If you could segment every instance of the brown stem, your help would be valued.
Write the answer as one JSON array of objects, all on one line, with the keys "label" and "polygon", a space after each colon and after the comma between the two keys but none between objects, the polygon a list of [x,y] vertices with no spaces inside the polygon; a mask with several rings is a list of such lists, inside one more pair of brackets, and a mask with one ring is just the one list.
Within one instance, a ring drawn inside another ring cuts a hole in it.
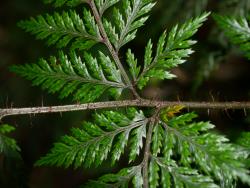
[{"label": "brown stem", "polygon": [[148,170],[148,166],[150,154],[150,148],[152,139],[153,129],[155,123],[160,110],[161,109],[157,109],[154,115],[150,120],[149,127],[147,133],[145,147],[143,161],[143,186],[144,188],[148,188],[149,186]]},{"label": "brown stem", "polygon": [[92,10],[96,21],[99,28],[101,34],[103,38],[103,42],[107,47],[111,54],[116,64],[121,72],[122,75],[126,83],[126,84],[130,89],[133,93],[133,94],[138,100],[140,97],[133,86],[122,64],[119,58],[118,53],[119,52],[116,52],[110,41],[102,23],[102,21],[99,13],[97,9],[94,1],[93,0],[89,0],[88,3]]},{"label": "brown stem", "polygon": [[51,113],[64,112],[81,111],[85,110],[109,108],[124,107],[130,107],[134,106],[141,107],[156,107],[160,109],[163,108],[178,105],[182,105],[186,107],[186,108],[201,109],[250,109],[250,102],[191,102],[169,101],[154,101],[143,99],[139,99],[141,100],[129,100],[117,101],[99,102],[83,104],[77,104],[60,106],[40,107],[17,108],[14,108],[0,109],[0,120],[4,117],[8,116],[26,114],[34,114]]}]

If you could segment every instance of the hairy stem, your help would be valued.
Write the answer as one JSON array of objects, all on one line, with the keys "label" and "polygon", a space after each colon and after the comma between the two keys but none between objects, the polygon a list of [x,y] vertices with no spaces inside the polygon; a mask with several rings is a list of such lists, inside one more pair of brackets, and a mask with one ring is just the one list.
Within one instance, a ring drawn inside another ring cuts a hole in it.
[{"label": "hairy stem", "polygon": [[102,23],[102,22],[101,18],[94,1],[93,0],[89,0],[88,3],[92,10],[96,21],[98,26],[100,30],[100,32],[103,38],[103,42],[107,47],[111,54],[123,77],[127,86],[128,86],[133,93],[133,94],[138,100],[140,97],[133,86],[122,64],[119,58],[118,53],[119,52],[116,52],[109,39]]},{"label": "hairy stem", "polygon": [[150,120],[149,127],[147,133],[145,147],[143,161],[143,186],[144,188],[148,188],[149,186],[148,169],[149,158],[151,153],[150,151],[150,147],[152,139],[153,129],[155,123],[160,110],[161,109],[157,109],[154,115]]},{"label": "hairy stem", "polygon": [[159,108],[159,109],[176,105],[182,105],[186,107],[186,108],[201,109],[221,109],[225,110],[230,109],[250,109],[250,102],[192,102],[170,101],[154,101],[145,99],[142,99],[138,100],[129,100],[117,101],[99,102],[83,104],[78,104],[58,106],[38,107],[18,108],[14,108],[0,109],[0,121],[3,117],[7,116],[27,114],[34,114],[51,113],[79,111],[85,110],[96,109],[110,108],[125,107],[130,107],[134,106],[141,107],[154,107]]},{"label": "hairy stem", "polygon": [[144,155],[143,168],[143,186],[144,188],[148,188],[149,187],[148,170],[148,165],[150,153],[150,146],[152,138],[153,127],[153,123],[150,123],[149,125],[149,129],[148,129],[146,142]]}]

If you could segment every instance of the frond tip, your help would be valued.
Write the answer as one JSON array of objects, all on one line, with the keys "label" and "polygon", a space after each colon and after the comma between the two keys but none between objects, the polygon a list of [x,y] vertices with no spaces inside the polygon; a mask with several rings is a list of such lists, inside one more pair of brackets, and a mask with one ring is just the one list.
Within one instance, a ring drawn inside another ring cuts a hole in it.
[{"label": "frond tip", "polygon": [[114,23],[112,23],[108,20],[104,20],[104,24],[105,28],[108,32],[109,37],[115,47],[117,51],[123,46],[132,40],[136,37],[137,30],[144,25],[144,24],[148,18],[148,15],[147,15],[154,6],[153,0],[122,0],[122,5],[120,9],[116,8],[115,8],[113,13]]},{"label": "frond tip", "polygon": [[51,57],[49,61],[42,59],[36,64],[28,64],[21,66],[12,66],[11,71],[15,72],[28,79],[28,80],[32,80],[34,86],[40,85],[43,89],[47,89],[51,93],[60,92],[60,98],[65,98],[72,94],[75,101],[90,102],[95,100],[99,98],[105,91],[109,91],[114,97],[118,97],[121,93],[122,90],[126,87],[123,83],[121,77],[120,72],[110,58],[102,53],[99,54],[99,59],[94,58],[93,56],[87,53],[84,54],[84,62],[81,57],[77,56],[76,53],[72,52],[70,58],[62,52],[59,53],[59,58]]},{"label": "frond tip", "polygon": [[102,16],[105,11],[120,1],[122,0],[95,0],[96,4],[97,7],[100,15]]},{"label": "frond tip", "polygon": [[173,27],[170,31],[168,35],[164,32],[161,36],[157,45],[156,53],[154,57],[152,56],[153,52],[153,45],[150,39],[148,43],[145,52],[144,67],[141,73],[137,79],[137,85],[139,89],[143,88],[151,78],[162,79],[160,80],[167,79],[171,79],[176,76],[169,72],[169,70],[185,62],[184,58],[189,57],[193,52],[190,47],[197,42],[190,39],[198,30],[198,29],[203,23],[207,18],[210,13],[204,13],[197,17],[186,22],[182,25]]}]

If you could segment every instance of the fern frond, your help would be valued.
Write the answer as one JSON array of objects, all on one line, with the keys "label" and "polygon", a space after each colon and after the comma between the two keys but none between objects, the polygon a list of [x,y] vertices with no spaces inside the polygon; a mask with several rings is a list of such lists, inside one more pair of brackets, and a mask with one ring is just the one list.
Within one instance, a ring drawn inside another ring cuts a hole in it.
[{"label": "fern frond", "polygon": [[20,150],[20,149],[16,143],[16,141],[14,139],[7,136],[5,135],[7,134],[14,131],[15,129],[14,127],[6,124],[2,125],[0,125],[0,154],[3,154],[7,156],[14,152],[19,152]]},{"label": "fern frond", "polygon": [[172,187],[172,186],[180,188],[211,188],[219,188],[219,186],[214,183],[212,179],[208,176],[205,176],[201,174],[196,170],[186,167],[181,167],[177,165],[174,161],[168,161],[163,158],[157,157],[153,157],[150,164],[151,168],[150,167],[151,187],[154,188],[158,186],[158,182],[156,181],[152,181],[153,179],[158,180],[159,178],[159,173],[160,171],[163,177],[164,177],[162,183],[162,187]]},{"label": "fern frond", "polygon": [[144,25],[144,24],[148,18],[147,14],[148,14],[150,10],[154,7],[155,3],[153,3],[153,0],[123,0],[122,2],[122,6],[121,10],[116,8],[114,9],[113,16],[114,20],[115,19],[114,23],[109,22],[108,20],[104,20],[104,25],[106,30],[109,31],[108,34],[111,41],[114,45],[117,51],[123,46],[127,43],[134,39],[136,37],[136,33],[138,29],[139,28]]},{"label": "fern frond", "polygon": [[171,79],[175,77],[175,75],[171,74],[169,70],[185,62],[184,58],[190,57],[188,56],[194,52],[189,48],[197,42],[190,39],[197,31],[198,29],[206,19],[209,13],[205,13],[197,17],[186,22],[180,26],[176,25],[176,26],[172,28],[168,35],[164,32],[160,38],[157,47],[156,53],[154,57],[152,57],[153,52],[152,49],[153,46],[151,40],[148,43],[145,52],[144,67],[137,81],[137,85],[140,90],[146,85],[150,78],[154,78],[163,80],[164,79]]},{"label": "fern frond", "polygon": [[229,187],[233,185],[234,181],[240,180],[245,183],[250,184],[249,178],[250,178],[245,161],[250,153],[238,146],[228,143],[228,139],[220,135],[207,132],[215,126],[208,122],[194,122],[191,120],[197,116],[193,113],[188,113],[171,119],[167,122],[163,121],[159,123],[159,131],[155,131],[154,134],[157,134],[153,138],[159,135],[157,143],[162,143],[157,145],[157,150],[162,152],[154,152],[155,157],[156,156],[162,153],[165,160],[180,159],[175,162],[179,165],[189,168],[195,164],[196,168],[201,170],[201,173],[211,177],[217,181],[219,181],[221,187]]},{"label": "fern frond", "polygon": [[82,188],[97,188],[95,187],[106,188],[112,187],[119,188],[125,188],[129,187],[130,183],[132,182],[134,186],[134,187],[138,188],[142,187],[143,183],[142,171],[142,167],[140,166],[136,166],[132,167],[123,169],[116,174],[108,174],[101,177],[97,180],[94,181],[94,180],[89,181],[86,185],[82,186]]},{"label": "fern frond", "polygon": [[29,80],[32,80],[34,86],[40,85],[43,89],[47,89],[51,94],[56,92],[60,93],[60,98],[65,98],[72,94],[75,101],[89,102],[95,100],[101,96],[105,91],[108,91],[116,97],[120,95],[121,91],[126,87],[122,82],[120,72],[116,68],[114,62],[112,62],[110,58],[106,56],[102,53],[99,54],[99,58],[98,60],[91,55],[87,53],[84,54],[84,61],[73,52],[72,52],[70,60],[63,52],[60,52],[58,60],[56,57],[51,57],[49,62],[43,59],[42,59],[36,64],[28,64],[21,66],[15,66],[11,67],[11,70],[24,77]]},{"label": "fern frond", "polygon": [[121,0],[95,0],[98,10],[100,15],[102,16],[105,11],[120,1]]},{"label": "fern frond", "polygon": [[249,59],[250,59],[250,32],[249,21],[248,19],[244,17],[240,17],[238,18],[225,16],[217,15],[213,15],[213,16],[217,23],[219,27],[221,27],[232,43],[239,45],[242,51],[245,52],[245,56]]},{"label": "fern frond", "polygon": [[56,7],[60,7],[66,4],[67,5],[73,7],[79,5],[79,4],[87,2],[87,0],[42,0],[46,3],[48,4],[50,3],[54,3],[52,4]]},{"label": "fern frond", "polygon": [[141,146],[140,141],[144,135],[142,130],[146,129],[147,120],[142,113],[134,110],[133,119],[129,119],[128,116],[118,112],[110,111],[105,112],[101,114],[96,114],[95,119],[95,123],[85,122],[81,128],[76,128],[72,129],[72,136],[64,136],[61,140],[61,142],[55,144],[50,153],[37,162],[37,165],[52,165],[68,167],[73,164],[75,168],[82,166],[90,167],[93,163],[96,166],[100,165],[107,157],[109,153],[112,159],[112,163],[116,162],[124,151],[124,149],[127,145],[130,135],[135,141],[139,141],[139,143],[132,143],[129,147],[130,151],[134,154],[130,157],[130,160],[134,160],[135,156],[140,152]]},{"label": "fern frond", "polygon": [[20,21],[19,26],[28,32],[32,33],[32,34],[36,35],[37,39],[46,39],[48,44],[48,45],[52,45],[56,44],[57,47],[60,48],[66,47],[71,41],[72,43],[71,47],[74,49],[88,49],[97,43],[101,41],[101,36],[98,28],[95,22],[94,18],[88,10],[84,8],[83,13],[84,22],[80,17],[75,11],[63,12],[62,14],[56,13],[53,15],[39,16],[36,18],[31,18],[30,20]]}]

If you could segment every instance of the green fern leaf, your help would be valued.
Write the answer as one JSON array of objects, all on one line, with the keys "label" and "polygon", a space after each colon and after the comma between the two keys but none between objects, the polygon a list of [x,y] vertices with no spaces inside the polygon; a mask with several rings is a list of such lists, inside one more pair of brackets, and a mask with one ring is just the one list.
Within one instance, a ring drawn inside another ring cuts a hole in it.
[{"label": "green fern leaf", "polygon": [[1,125],[0,128],[0,133],[3,134],[9,133],[15,131],[15,128],[12,126],[5,124],[3,125]]},{"label": "green fern leaf", "polygon": [[144,126],[146,125],[142,126],[133,130],[131,134],[132,135],[130,140],[131,142],[131,152],[129,154],[129,162],[131,162],[135,160],[137,155],[139,155],[140,151],[141,148],[142,150],[143,145],[143,138],[147,137],[146,136],[146,126]]},{"label": "green fern leaf", "polygon": [[[152,56],[152,49],[153,45],[151,39],[150,39],[147,44],[145,51],[144,60],[144,65],[145,67],[149,67],[149,66],[151,63],[153,59]],[[166,35],[162,35],[163,37]],[[160,47],[160,45],[157,46]]]},{"label": "green fern leaf", "polygon": [[13,139],[5,135],[7,134],[14,131],[15,129],[14,127],[6,124],[3,125],[0,125],[0,154],[3,154],[7,156],[13,153],[19,152],[20,150],[20,149],[16,143],[17,142]]},{"label": "green fern leaf", "polygon": [[191,122],[196,118],[197,118],[197,114],[196,114],[192,112],[190,113],[188,113],[178,116],[175,117],[170,120],[171,124],[174,127],[178,127],[176,126],[181,125],[183,126]]},{"label": "green fern leaf", "polygon": [[[68,167],[73,164],[75,168],[82,166],[90,167],[93,163],[96,166],[100,165],[107,157],[110,153],[112,158],[112,163],[118,160],[123,152],[128,140],[131,130],[135,134],[140,134],[142,128],[143,130],[147,123],[147,119],[143,116],[142,112],[135,112],[133,119],[130,119],[126,116],[120,113],[112,111],[109,111],[102,114],[97,114],[95,117],[96,124],[85,122],[81,128],[76,128],[72,129],[72,136],[64,136],[61,140],[61,142],[56,143],[49,154],[37,162],[37,165],[52,165]],[[132,144],[129,148],[137,154],[137,150],[138,151],[141,145],[137,146],[137,144]],[[110,123],[106,125],[104,122]]]},{"label": "green fern leaf", "polygon": [[143,88],[151,78],[156,78],[161,80],[166,79],[171,79],[176,76],[172,74],[168,71],[180,64],[184,63],[184,58],[190,57],[188,56],[194,52],[189,48],[197,42],[189,39],[196,33],[198,29],[206,19],[209,13],[205,13],[195,18],[188,21],[182,25],[173,27],[167,36],[165,32],[161,35],[158,43],[155,57],[152,57],[153,52],[152,51],[152,45],[151,40],[149,41],[145,51],[144,69],[137,80],[137,85],[139,89]]},{"label": "green fern leaf", "polygon": [[127,62],[129,66],[129,70],[131,75],[132,75],[133,80],[136,81],[137,78],[140,72],[140,67],[137,66],[137,60],[134,55],[131,51],[130,48],[127,53]]},{"label": "green fern leaf", "polygon": [[157,188],[159,185],[159,181],[160,177],[159,176],[159,172],[160,168],[159,167],[155,161],[156,160],[151,160],[149,166],[149,183],[151,188]]},{"label": "green fern leaf", "polygon": [[240,134],[240,135],[236,141],[237,144],[243,146],[244,147],[250,151],[250,132],[244,132]]},{"label": "green fern leaf", "polygon": [[136,33],[138,29],[139,28],[144,25],[144,24],[148,18],[147,14],[148,14],[150,10],[154,7],[155,3],[152,3],[152,0],[123,0],[122,2],[122,6],[121,10],[116,8],[114,9],[113,16],[114,20],[115,18],[114,24],[106,20],[104,20],[104,25],[106,30],[109,31],[108,34],[111,41],[114,45],[117,51],[123,46],[127,43],[134,39],[136,37]]},{"label": "green fern leaf", "polygon": [[162,168],[161,169],[161,175],[162,181],[161,179],[161,184],[163,188],[170,188],[174,186],[172,186],[171,177],[169,173],[166,169]]},{"label": "green fern leaf", "polygon": [[155,125],[153,130],[152,143],[152,154],[154,155],[156,155],[160,152],[162,147],[163,137],[162,137],[164,133],[164,131],[160,125]]},{"label": "green fern leaf", "polygon": [[[198,173],[198,171],[187,167],[180,167],[173,161],[167,161],[162,158],[158,157],[154,157],[153,159],[154,163],[154,168],[158,170],[160,168],[163,175],[167,182],[163,182],[164,187],[171,187],[171,184],[178,188],[201,188],[199,187],[206,188],[219,188],[219,186],[215,184],[211,178]],[[171,177],[173,180],[173,182],[170,181]],[[157,186],[153,186],[151,187],[155,187]]]},{"label": "green fern leaf", "polygon": [[117,42],[119,39],[119,35],[117,34],[115,26],[113,26],[111,22],[110,22],[106,19],[104,17],[103,21],[103,25],[106,31],[110,41],[112,44],[117,44]]},{"label": "green fern leaf", "polygon": [[28,64],[21,66],[14,66],[10,69],[15,72],[28,79],[33,81],[33,85],[40,85],[43,89],[47,89],[51,93],[60,92],[60,98],[64,98],[70,96],[68,95],[73,94],[73,99],[76,101],[88,102],[93,101],[100,97],[105,91],[108,91],[119,96],[121,92],[125,87],[121,79],[120,71],[116,69],[114,63],[110,60],[111,59],[100,52],[99,65],[98,60],[91,55],[85,52],[84,58],[85,62],[73,52],[70,59],[65,55],[61,51],[59,54],[59,59],[51,57],[49,63],[45,60],[41,59],[38,64]]},{"label": "green fern leaf", "polygon": [[121,0],[95,0],[98,10],[100,15],[102,16],[104,12],[115,4],[119,2]]},{"label": "green fern leaf", "polygon": [[136,172],[132,180],[132,182],[135,188],[142,188],[143,186],[143,179],[142,170],[139,168]]},{"label": "green fern leaf", "polygon": [[203,173],[212,177],[219,181],[221,187],[230,187],[235,180],[240,180],[245,183],[249,184],[249,172],[245,163],[244,162],[250,153],[244,150],[240,147],[235,145],[229,144],[227,139],[223,136],[218,135],[213,133],[206,132],[215,126],[208,122],[192,122],[192,119],[196,117],[193,113],[189,113],[178,117],[174,117],[166,123],[162,122],[163,126],[166,130],[166,134],[164,144],[165,149],[163,149],[164,152],[168,151],[168,154],[165,153],[166,156],[174,157],[178,154],[180,159],[177,163],[189,168],[193,162],[201,169]]},{"label": "green fern leaf", "polygon": [[19,22],[19,26],[28,32],[32,33],[32,34],[36,35],[37,39],[48,39],[48,45],[52,45],[56,44],[59,49],[65,47],[72,41],[71,47],[74,49],[88,49],[97,43],[101,41],[101,37],[98,28],[92,15],[88,10],[84,9],[83,14],[84,21],[82,20],[80,15],[79,15],[74,11],[64,12],[61,14],[55,12],[53,16],[48,14],[44,17],[39,15],[37,18],[32,18],[29,20]]},{"label": "green fern leaf", "polygon": [[93,188],[97,187],[106,188],[110,187],[123,188],[128,188],[130,184],[128,183],[132,182],[135,188],[141,188],[142,186],[142,173],[141,175],[142,167],[140,166],[135,166],[133,167],[123,169],[116,174],[107,174],[94,181],[94,180],[89,181],[86,185],[82,186],[82,188]]},{"label": "green fern leaf", "polygon": [[232,43],[239,45],[242,51],[245,52],[245,56],[249,59],[250,59],[250,28],[248,23],[249,19],[248,21],[245,17],[234,18],[236,17],[231,17],[216,15],[214,14],[213,16],[219,26],[224,30],[226,35],[228,36]]},{"label": "green fern leaf", "polygon": [[119,69],[118,71],[115,65],[114,62],[112,62],[110,58],[102,53],[103,52],[99,52],[100,56],[101,63],[104,69],[108,74],[109,75],[108,78],[110,80],[118,83],[122,83],[121,74]]},{"label": "green fern leaf", "polygon": [[87,0],[44,0],[44,1],[46,4],[53,3],[55,7],[60,7],[66,4],[69,6],[73,6],[72,7],[79,5],[79,4],[87,2]]}]

